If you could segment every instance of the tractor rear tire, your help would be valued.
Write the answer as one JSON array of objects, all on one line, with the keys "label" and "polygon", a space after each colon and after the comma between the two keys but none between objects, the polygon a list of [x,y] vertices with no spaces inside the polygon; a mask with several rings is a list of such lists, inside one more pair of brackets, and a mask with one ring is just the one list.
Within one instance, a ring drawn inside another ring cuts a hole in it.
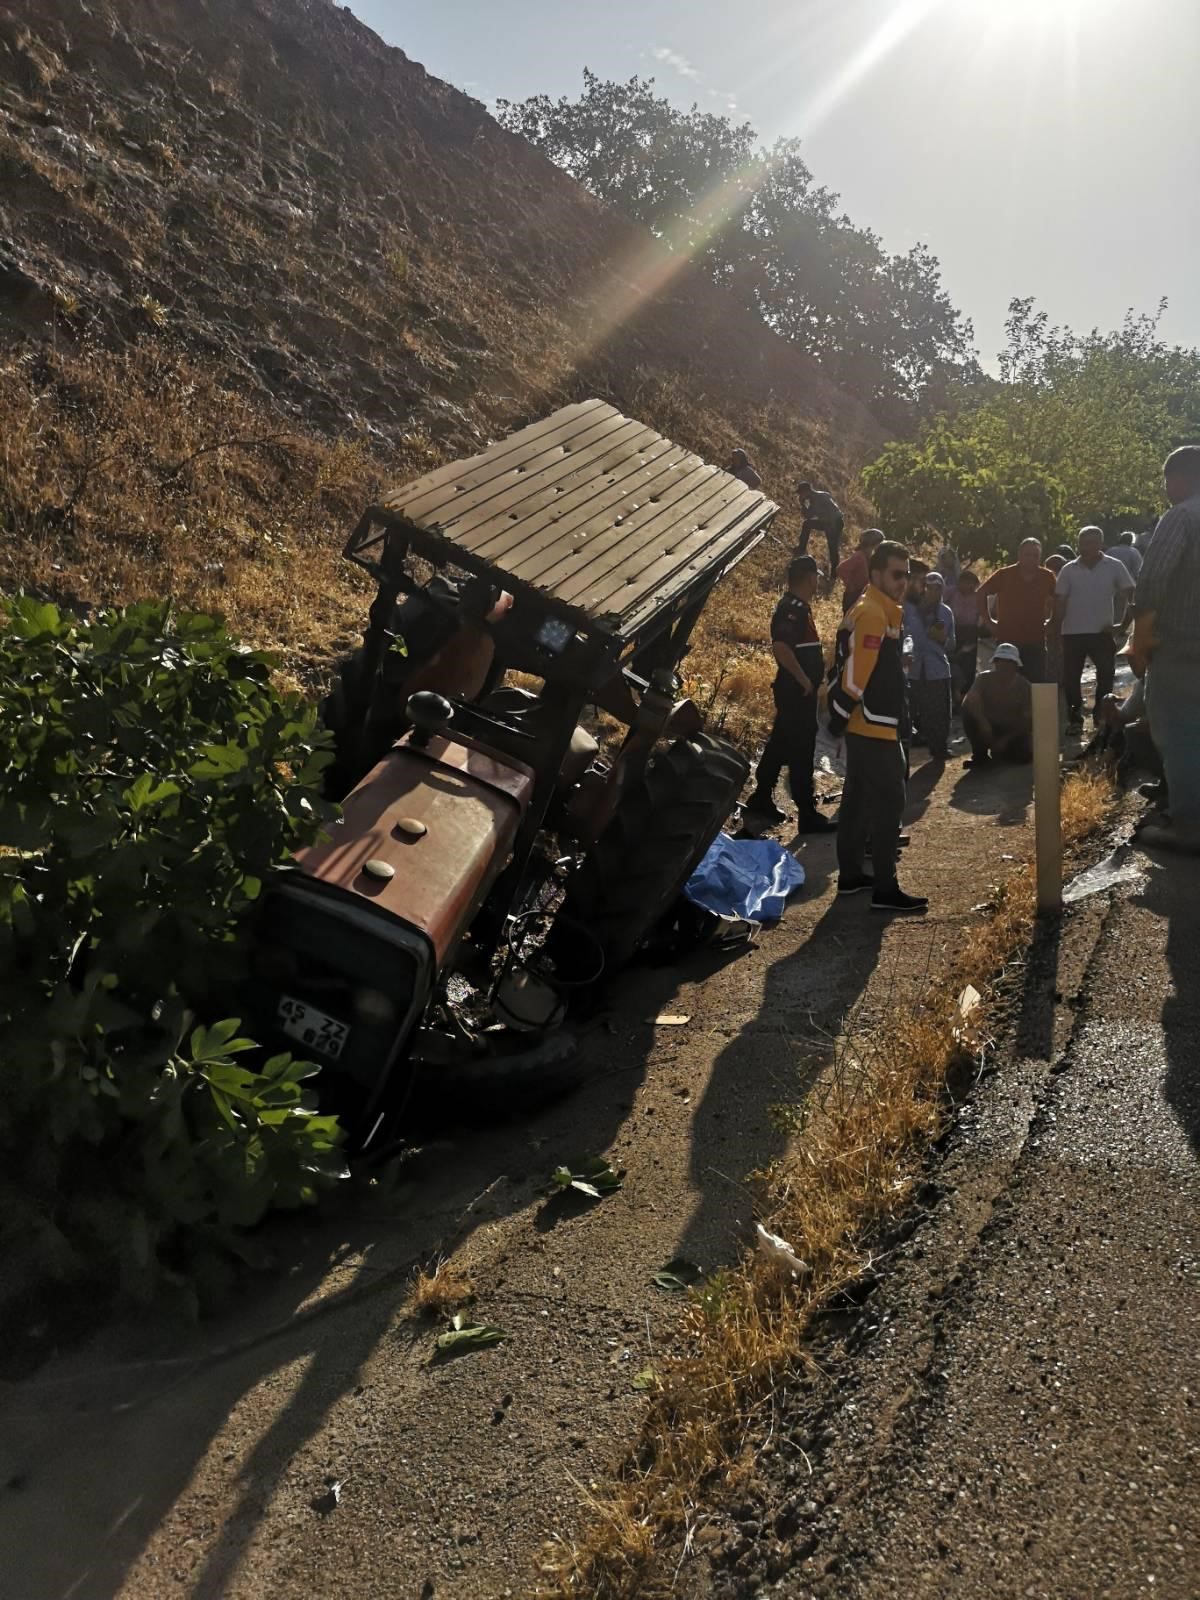
[{"label": "tractor rear tire", "polygon": [[628,790],[605,829],[569,882],[548,946],[564,979],[586,983],[600,979],[599,960],[603,956],[603,976],[610,976],[626,965],[668,912],[733,809],[749,773],[749,764],[730,743],[700,732],[663,748],[651,759],[639,781]]}]

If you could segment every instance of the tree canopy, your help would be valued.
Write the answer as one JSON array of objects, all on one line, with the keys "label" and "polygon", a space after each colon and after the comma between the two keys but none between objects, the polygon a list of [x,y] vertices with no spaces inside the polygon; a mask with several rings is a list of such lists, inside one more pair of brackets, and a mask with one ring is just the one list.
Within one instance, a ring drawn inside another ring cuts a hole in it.
[{"label": "tree canopy", "polygon": [[854,224],[840,208],[839,196],[816,183],[795,139],[779,139],[771,150],[760,146],[752,124],[698,109],[681,111],[656,92],[654,78],[606,81],[585,69],[583,93],[575,100],[536,95],[522,102],[498,101],[497,115],[504,126],[528,139],[604,201],[652,229],[673,249],[687,252],[776,331],[816,358],[835,381],[859,394],[893,426],[904,427],[916,409],[940,405],[956,380],[976,374],[972,324],[955,308],[943,287],[938,260],[920,243],[903,255],[888,255],[877,235]]},{"label": "tree canopy", "polygon": [[1081,335],[1053,326],[1030,298],[1010,302],[1006,349],[999,360],[999,377],[962,392],[949,410],[923,426],[915,440],[891,442],[862,475],[885,527],[899,538],[949,537],[970,557],[992,557],[1012,551],[1021,536],[1033,534],[1048,542],[1072,540],[1081,524],[1097,523],[1110,534],[1151,524],[1161,509],[1161,465],[1171,447],[1200,437],[1200,352],[1166,345],[1158,331],[1165,304],[1149,315],[1128,314],[1120,330]]}]

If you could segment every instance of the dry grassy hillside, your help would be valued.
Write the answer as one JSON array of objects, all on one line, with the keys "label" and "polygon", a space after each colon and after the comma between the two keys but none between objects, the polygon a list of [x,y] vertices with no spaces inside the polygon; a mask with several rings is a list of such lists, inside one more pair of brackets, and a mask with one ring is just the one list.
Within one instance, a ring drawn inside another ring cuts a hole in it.
[{"label": "dry grassy hillside", "polygon": [[[430,75],[325,0],[12,0],[0,16],[0,580],[88,600],[168,593],[222,609],[250,639],[282,647],[295,674],[311,679],[354,634],[361,601],[337,556],[348,523],[382,481],[403,479],[571,399],[594,392],[711,459],[743,441],[784,503],[796,475],[819,477],[843,493],[881,435],[866,410],[828,384],[815,366],[495,123],[481,106]],[[784,552],[770,545],[713,608],[693,658],[700,676],[760,705],[766,665],[753,654]],[[866,511],[849,493],[851,521]]]}]

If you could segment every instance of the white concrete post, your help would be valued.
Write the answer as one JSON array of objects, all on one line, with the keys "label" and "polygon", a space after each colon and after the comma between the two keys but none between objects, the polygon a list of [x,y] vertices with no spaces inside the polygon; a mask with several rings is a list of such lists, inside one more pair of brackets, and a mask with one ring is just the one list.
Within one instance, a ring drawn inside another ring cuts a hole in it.
[{"label": "white concrete post", "polygon": [[1044,915],[1058,914],[1062,907],[1062,867],[1059,706],[1059,691],[1056,683],[1032,684],[1033,748],[1037,899],[1038,913]]}]

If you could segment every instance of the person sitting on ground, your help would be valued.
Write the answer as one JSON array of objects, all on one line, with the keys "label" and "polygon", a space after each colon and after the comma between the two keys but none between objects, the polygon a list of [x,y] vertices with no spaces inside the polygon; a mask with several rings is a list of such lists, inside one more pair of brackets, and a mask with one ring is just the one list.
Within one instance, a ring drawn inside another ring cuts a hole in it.
[{"label": "person sitting on ground", "polygon": [[745,450],[741,448],[735,448],[731,454],[730,463],[726,470],[732,476],[739,479],[750,489],[757,490],[762,487],[761,477],[753,467]]},{"label": "person sitting on ground", "polygon": [[827,542],[829,558],[828,569],[831,576],[836,574],[839,564],[840,541],[844,527],[844,515],[832,495],[806,481],[801,481],[795,486],[803,517],[801,533],[796,554],[807,553],[811,533],[816,529],[824,534]]},{"label": "person sitting on ground", "polygon": [[787,766],[791,796],[798,809],[797,830],[802,833],[833,832],[837,824],[820,813],[816,805],[813,770],[817,730],[818,694],[824,670],[824,654],[810,607],[821,577],[815,558],[806,555],[793,558],[788,570],[788,589],[778,603],[771,621],[771,642],[778,669],[773,686],[776,719],[758,764],[755,790],[746,805],[747,812],[769,818],[774,824],[785,821],[787,814],[774,803],[773,792],[783,768]]},{"label": "person sitting on ground", "polygon": [[1067,705],[1067,733],[1082,732],[1082,694],[1081,679],[1085,661],[1090,658],[1096,669],[1095,715],[1103,698],[1112,692],[1116,651],[1114,611],[1121,613],[1116,626],[1122,626],[1135,583],[1126,566],[1103,553],[1103,533],[1099,527],[1089,526],[1080,530],[1078,559],[1066,563],[1056,579],[1057,601],[1055,619],[1062,632],[1062,679]]},{"label": "person sitting on ground", "polygon": [[978,642],[980,633],[977,598],[979,576],[971,569],[965,569],[960,572],[954,593],[946,598],[954,617],[955,644],[950,656],[954,709],[959,710],[963,698],[973,685],[977,669]]},{"label": "person sitting on ground", "polygon": [[953,612],[943,599],[945,579],[938,570],[925,574],[923,591],[917,600],[907,600],[904,607],[905,628],[914,641],[909,671],[909,693],[914,725],[919,741],[928,747],[933,760],[943,762],[947,759],[952,708],[951,670],[949,656],[956,646]]},{"label": "person sitting on ground", "polygon": [[1126,567],[1135,583],[1140,573],[1144,559],[1142,553],[1135,545],[1136,534],[1131,530],[1123,531],[1115,544],[1107,548],[1105,553],[1112,558],[1121,561]]},{"label": "person sitting on ground", "polygon": [[836,575],[843,586],[843,616],[867,588],[869,580],[869,561],[871,553],[885,538],[881,529],[869,528],[861,534],[857,548],[838,565]]},{"label": "person sitting on ground", "polygon": [[1136,622],[1130,653],[1135,672],[1146,672],[1146,694],[1151,731],[1162,760],[1170,792],[1171,820],[1169,827],[1142,830],[1144,843],[1200,854],[1200,574],[1200,443],[1175,449],[1164,464],[1164,490],[1171,507],[1157,525],[1138,580]]},{"label": "person sitting on ground", "polygon": [[[977,598],[981,628],[993,632],[998,642],[1016,644],[1025,676],[1035,682],[1046,681],[1046,625],[1054,613],[1054,576],[1041,564],[1042,546],[1038,539],[1030,537],[1021,541],[1016,562],[998,570],[978,590]],[[995,598],[995,617],[991,613],[990,601]]]},{"label": "person sitting on ground", "polygon": [[1015,763],[1032,761],[1032,692],[1029,680],[1023,675],[1019,649],[1011,643],[1001,643],[996,647],[990,668],[977,676],[969,693],[965,696],[962,709],[963,728],[973,750],[965,765],[975,768],[985,766],[992,758]]},{"label": "person sitting on ground", "polygon": [[[829,731],[834,738],[845,738],[846,774],[838,820],[838,895],[847,897],[872,888],[872,908],[883,913],[921,914],[929,908],[926,898],[908,895],[899,886],[895,875],[905,797],[905,760],[899,737],[907,697],[902,655],[903,600],[908,584],[908,551],[903,545],[885,540],[871,553],[869,586],[844,619],[838,634],[833,681],[829,697]],[[875,877],[863,871],[869,841]]]}]

